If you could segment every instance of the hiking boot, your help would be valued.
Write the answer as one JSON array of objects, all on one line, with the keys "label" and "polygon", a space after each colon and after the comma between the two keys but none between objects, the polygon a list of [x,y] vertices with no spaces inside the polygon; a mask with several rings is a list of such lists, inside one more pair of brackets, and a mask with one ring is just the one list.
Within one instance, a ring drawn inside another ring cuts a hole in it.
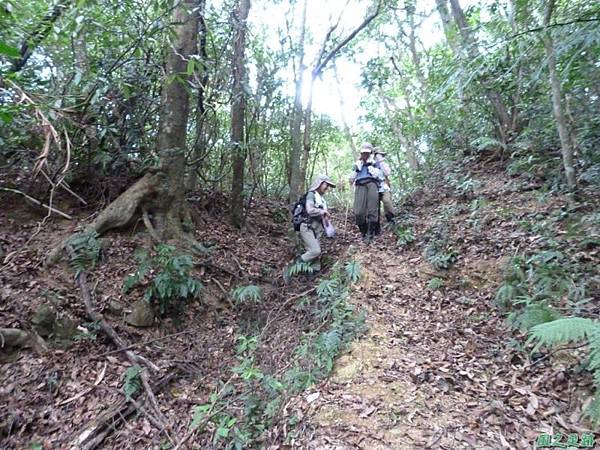
[{"label": "hiking boot", "polygon": [[359,224],[358,226],[361,233],[361,235],[363,238],[364,239],[367,233],[368,229],[368,227],[366,223],[362,223],[364,224]]},{"label": "hiking boot", "polygon": [[369,222],[368,224],[367,233],[363,240],[364,242],[368,244],[369,243],[374,239],[376,232],[378,224],[377,222]]}]

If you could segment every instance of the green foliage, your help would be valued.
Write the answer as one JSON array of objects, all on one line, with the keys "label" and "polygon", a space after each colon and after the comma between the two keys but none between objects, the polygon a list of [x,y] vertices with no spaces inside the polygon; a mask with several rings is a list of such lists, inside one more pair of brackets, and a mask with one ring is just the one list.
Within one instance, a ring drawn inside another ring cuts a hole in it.
[{"label": "green foliage", "polygon": [[[155,255],[149,259],[147,255],[141,255],[141,263],[136,272],[125,279],[122,290],[127,294],[133,287],[146,283],[144,298],[148,301],[158,304],[159,312],[163,315],[174,299],[182,302],[200,296],[202,284],[191,274],[194,264],[191,256],[177,253],[175,247],[164,244],[158,244],[155,249]],[[150,280],[146,282],[149,274],[153,275]]]},{"label": "green foliage", "polygon": [[241,286],[234,289],[232,293],[232,296],[235,302],[239,304],[256,304],[260,303],[262,296],[262,291],[260,287],[253,285],[249,285],[247,286]]},{"label": "green foliage", "polygon": [[413,242],[414,242],[416,238],[412,227],[404,227],[398,224],[392,227],[392,230],[396,237],[396,245],[399,247],[403,247],[407,246]]},{"label": "green foliage", "polygon": [[433,267],[437,269],[450,269],[458,259],[458,253],[450,245],[441,250],[433,244],[426,248],[426,258]]},{"label": "green foliage", "polygon": [[576,265],[572,265],[564,254],[555,250],[546,250],[533,255],[528,258],[520,256],[514,257],[505,268],[504,279],[496,294],[496,302],[500,308],[512,309],[509,315],[509,322],[514,326],[526,330],[535,325],[557,319],[560,315],[554,306],[566,299],[568,306],[574,307],[587,301],[585,283],[581,280],[581,276]]},{"label": "green foliage", "polygon": [[91,230],[93,231],[78,233],[74,235],[67,240],[66,245],[72,249],[70,256],[70,262],[73,269],[78,274],[86,270],[94,268],[100,257],[101,249],[101,245],[97,231]]},{"label": "green foliage", "polygon": [[346,275],[351,284],[357,283],[361,279],[361,266],[359,262],[355,260],[349,260],[345,265]]},{"label": "green foliage", "polygon": [[[243,385],[235,389],[232,384],[225,384],[219,392],[212,392],[208,402],[194,408],[190,430],[209,429],[213,434],[213,445],[239,449],[260,445],[264,433],[278,416],[287,396],[296,394],[313,385],[331,372],[335,358],[355,336],[363,330],[363,318],[357,315],[354,306],[348,303],[348,288],[360,278],[360,265],[354,261],[349,261],[344,264],[335,264],[328,277],[320,282],[317,288],[318,297],[314,313],[314,322],[321,331],[310,331],[304,334],[294,352],[290,367],[282,374],[270,374],[256,363],[256,353],[259,349],[259,336],[239,335],[236,339],[237,364],[231,369]],[[238,394],[234,397],[243,403],[243,413],[233,405],[230,394],[235,390]]]},{"label": "green foliage", "polygon": [[435,277],[429,281],[427,286],[429,290],[438,290],[444,286],[444,282],[441,278]]},{"label": "green foliage", "polygon": [[532,303],[527,304],[522,308],[510,313],[507,319],[513,327],[523,330],[528,330],[537,325],[553,321],[561,317],[561,315],[553,308],[544,303],[536,303],[532,302]]},{"label": "green foliage", "polygon": [[124,375],[124,382],[123,389],[126,399],[126,400],[130,400],[137,393],[141,387],[141,381],[140,374],[142,370],[139,365],[129,366]]},{"label": "green foliage", "polygon": [[571,317],[556,320],[535,326],[531,329],[529,343],[535,343],[534,352],[543,346],[553,346],[559,344],[584,341],[589,349],[589,359],[587,363],[587,369],[593,373],[595,386],[596,386],[595,398],[585,412],[596,424],[600,424],[600,321],[578,317]]},{"label": "green foliage", "polygon": [[290,277],[297,276],[301,274],[312,274],[315,272],[313,267],[310,262],[306,262],[298,260],[293,263],[286,269],[288,274]]}]

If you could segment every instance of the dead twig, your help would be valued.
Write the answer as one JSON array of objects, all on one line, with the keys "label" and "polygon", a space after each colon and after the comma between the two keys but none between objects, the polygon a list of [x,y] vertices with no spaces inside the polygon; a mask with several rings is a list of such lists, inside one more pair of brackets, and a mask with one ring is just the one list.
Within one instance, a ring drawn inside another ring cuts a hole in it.
[{"label": "dead twig", "polygon": [[[162,428],[168,429],[166,422],[163,416],[151,386],[148,373],[148,369],[153,372],[158,372],[160,369],[153,363],[146,358],[136,354],[130,350],[125,350],[125,354],[131,363],[141,365],[142,369],[139,375],[143,385],[146,397],[156,416],[156,420],[161,423]],[[82,271],[76,275],[76,282],[80,289],[85,305],[87,315],[93,321],[98,323],[100,327],[117,346],[124,349],[126,346],[116,332],[104,319],[101,314],[95,310],[91,296],[90,290],[87,284],[86,275],[85,271]],[[67,250],[72,255],[74,250],[68,246]]]}]

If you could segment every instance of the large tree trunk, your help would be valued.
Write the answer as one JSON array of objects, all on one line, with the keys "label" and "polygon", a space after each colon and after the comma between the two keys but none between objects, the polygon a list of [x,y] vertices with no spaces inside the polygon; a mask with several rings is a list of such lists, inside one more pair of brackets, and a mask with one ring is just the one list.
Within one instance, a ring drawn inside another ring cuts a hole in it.
[{"label": "large tree trunk", "polygon": [[[184,178],[186,133],[189,104],[188,92],[185,85],[187,81],[186,69],[189,56],[195,53],[197,30],[197,22],[194,15],[195,0],[182,0],[173,10],[172,19],[176,35],[167,61],[165,78],[166,84],[163,89],[157,147],[160,159],[159,166],[151,169],[138,181],[102,211],[86,231],[94,231],[101,235],[111,229],[126,226],[143,214],[145,224],[149,227],[153,237],[163,240],[182,240],[185,236],[183,223],[189,221],[189,212],[185,198]],[[47,262],[53,262],[62,252],[64,244],[52,250]]]},{"label": "large tree trunk", "polygon": [[544,32],[543,39],[547,58],[547,62],[551,87],[553,112],[556,122],[560,140],[563,163],[569,191],[573,194],[576,189],[576,179],[573,158],[572,140],[569,131],[566,118],[564,112],[561,85],[557,72],[556,65],[556,60],[552,36],[549,28],[550,22],[554,7],[554,0],[547,0],[544,17]]},{"label": "large tree trunk", "polygon": [[245,61],[244,57],[246,34],[246,24],[250,7],[250,0],[238,0],[235,13],[233,18],[235,34],[234,43],[234,51],[232,64],[233,74],[233,96],[231,114],[231,138],[234,157],[233,162],[230,221],[235,227],[241,227],[243,222],[243,211],[244,201],[243,197],[244,177],[246,153],[245,124],[246,95],[244,90],[245,70]]}]

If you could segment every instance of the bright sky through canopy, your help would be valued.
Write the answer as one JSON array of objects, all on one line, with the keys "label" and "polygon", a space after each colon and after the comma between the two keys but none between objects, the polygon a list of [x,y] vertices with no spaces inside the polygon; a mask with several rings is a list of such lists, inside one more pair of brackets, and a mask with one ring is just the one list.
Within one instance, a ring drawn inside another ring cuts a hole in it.
[{"label": "bright sky through canopy", "polygon": [[[310,68],[322,45],[325,36],[331,25],[340,18],[340,23],[334,33],[338,37],[343,38],[353,31],[364,19],[372,2],[356,0],[308,0],[306,25],[307,31],[305,64],[309,67],[304,75],[304,104],[309,90]],[[360,102],[367,93],[360,86],[361,74],[370,59],[390,52],[384,48],[384,43],[376,39],[365,39],[365,29],[355,39],[356,48],[352,55],[347,55],[347,48],[335,59],[344,103],[343,116],[351,127],[357,126],[361,112]],[[302,1],[295,4],[295,10],[291,10],[288,0],[278,4],[271,4],[267,2],[256,2],[250,15],[250,22],[258,30],[264,30],[267,45],[274,51],[281,48],[281,40],[286,38],[285,47],[289,49],[289,37],[295,44],[299,41]],[[314,85],[313,110],[316,114],[327,114],[340,125],[343,121],[339,97],[339,91],[331,63]],[[418,40],[426,49],[443,38],[434,0],[417,1],[417,16],[422,22],[419,27]],[[294,76],[293,67],[289,66],[285,75],[288,96],[294,97]],[[397,28],[396,23],[389,23],[389,33],[394,33]],[[475,2],[462,0],[464,8]],[[290,26],[289,34],[286,25],[286,16]]]},{"label": "bright sky through canopy", "polygon": [[[357,124],[361,113],[360,104],[361,100],[367,93],[360,86],[361,74],[370,59],[386,52],[382,43],[372,39],[364,40],[365,30],[355,40],[358,44],[352,56],[347,56],[347,48],[335,61],[337,68],[341,89],[337,85],[332,64],[328,65],[322,76],[314,85],[313,110],[316,114],[326,114],[341,125],[342,115],[339,96],[340,89],[344,99],[344,117],[351,127]],[[340,19],[335,35],[342,38],[352,32],[363,20],[366,15],[371,2],[353,0],[332,0],[325,2],[318,0],[308,0],[306,25],[307,31],[305,64],[309,67],[306,71],[304,87],[305,103],[309,87],[310,69],[328,31],[333,23]],[[264,30],[268,44],[274,51],[281,48],[281,39],[286,39],[285,46],[289,49],[291,39],[294,44],[299,40],[302,2],[297,2],[295,10],[291,10],[289,3],[271,4],[256,2],[250,14],[250,22],[258,30]],[[420,29],[419,39],[426,48],[441,39],[437,14],[431,14],[435,5],[434,0],[418,1],[417,14],[428,14]],[[285,76],[289,96],[294,96],[294,76],[293,67],[289,66]],[[286,20],[290,23],[290,32],[287,31]],[[389,24],[395,28],[396,24]]]}]

